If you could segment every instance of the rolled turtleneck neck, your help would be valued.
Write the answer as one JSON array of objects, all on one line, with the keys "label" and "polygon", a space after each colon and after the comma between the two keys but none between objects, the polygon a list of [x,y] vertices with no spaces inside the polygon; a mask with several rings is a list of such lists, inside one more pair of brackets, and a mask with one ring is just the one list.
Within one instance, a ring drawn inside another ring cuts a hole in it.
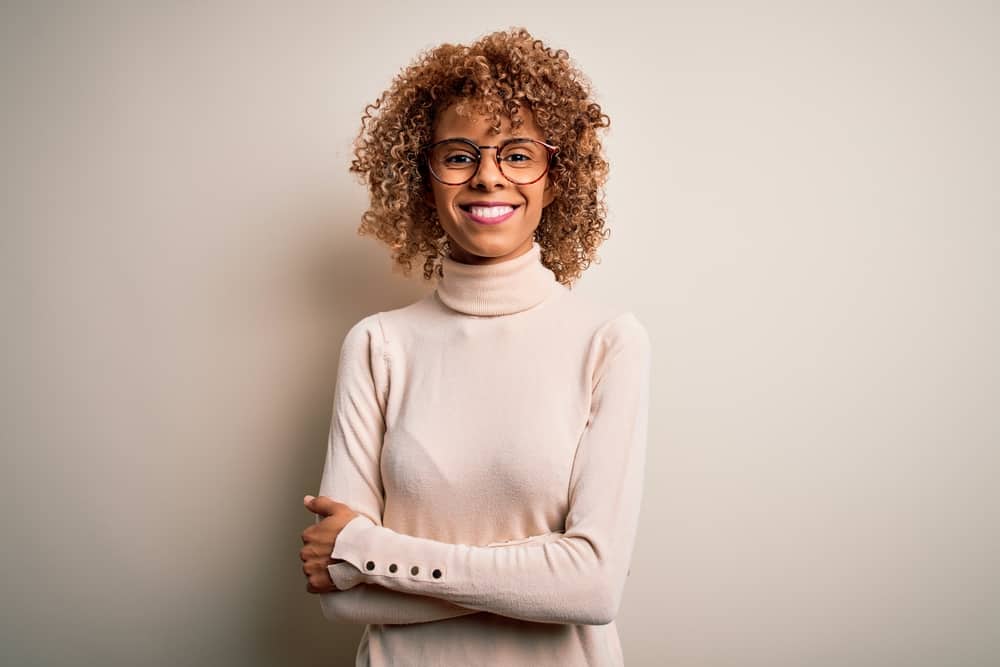
[{"label": "rolled turtleneck neck", "polygon": [[518,257],[493,264],[465,264],[446,256],[442,257],[442,276],[435,291],[443,303],[454,310],[471,315],[486,316],[507,315],[525,310],[541,303],[552,293],[558,283],[555,274],[541,262],[541,246],[533,239],[531,249]]}]

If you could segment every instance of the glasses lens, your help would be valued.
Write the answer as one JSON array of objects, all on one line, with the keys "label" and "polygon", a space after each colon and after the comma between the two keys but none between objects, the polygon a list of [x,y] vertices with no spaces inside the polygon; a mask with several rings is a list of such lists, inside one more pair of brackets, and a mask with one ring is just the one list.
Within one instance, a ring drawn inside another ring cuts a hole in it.
[{"label": "glasses lens", "polygon": [[[550,158],[548,150],[542,143],[529,139],[517,139],[504,144],[499,152],[500,168],[505,177],[515,184],[530,184],[540,179],[547,171]],[[476,148],[468,142],[460,140],[447,140],[434,146],[428,154],[428,164],[435,177],[445,184],[462,184],[470,180],[476,172],[480,159],[480,155]]]},{"label": "glasses lens", "polygon": [[499,154],[501,170],[508,179],[515,183],[527,184],[540,179],[548,167],[549,155],[545,147],[541,144],[532,140],[525,139],[513,141],[504,145]]},{"label": "glasses lens", "polygon": [[443,182],[451,184],[460,184],[468,180],[475,172],[479,158],[477,151],[467,142],[455,140],[437,144],[430,152],[428,156],[429,166],[435,176]]}]

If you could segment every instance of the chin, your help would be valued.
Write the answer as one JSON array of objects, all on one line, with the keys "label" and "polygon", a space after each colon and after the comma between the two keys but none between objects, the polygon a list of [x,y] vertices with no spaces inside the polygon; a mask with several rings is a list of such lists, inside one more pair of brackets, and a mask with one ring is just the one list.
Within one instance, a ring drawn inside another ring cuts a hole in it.
[{"label": "chin", "polygon": [[525,233],[515,233],[511,230],[506,230],[501,233],[478,233],[471,236],[462,235],[458,242],[455,235],[449,235],[451,239],[451,247],[461,253],[472,255],[482,258],[500,258],[514,253],[533,240],[533,231]]},{"label": "chin", "polygon": [[465,240],[460,243],[452,242],[452,248],[459,253],[466,255],[472,255],[483,258],[490,258],[499,257],[509,253],[513,250],[508,248],[511,244],[494,242],[473,242],[469,240]]}]

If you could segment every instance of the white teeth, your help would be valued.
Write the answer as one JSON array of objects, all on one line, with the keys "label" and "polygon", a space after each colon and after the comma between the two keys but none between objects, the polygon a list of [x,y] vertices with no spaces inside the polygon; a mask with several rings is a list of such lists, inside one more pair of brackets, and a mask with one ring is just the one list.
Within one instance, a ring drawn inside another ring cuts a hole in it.
[{"label": "white teeth", "polygon": [[505,215],[513,210],[513,206],[498,206],[488,207],[472,206],[470,208],[470,212],[477,217],[486,218],[493,218]]}]

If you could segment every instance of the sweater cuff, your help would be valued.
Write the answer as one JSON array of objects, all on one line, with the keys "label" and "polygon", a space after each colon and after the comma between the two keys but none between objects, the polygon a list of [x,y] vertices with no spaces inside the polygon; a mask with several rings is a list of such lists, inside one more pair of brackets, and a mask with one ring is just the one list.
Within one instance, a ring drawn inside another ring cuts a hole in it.
[{"label": "sweater cuff", "polygon": [[328,564],[327,569],[334,585],[338,590],[343,591],[347,590],[363,582],[363,576],[359,570],[353,565],[347,562]]},{"label": "sweater cuff", "polygon": [[[337,538],[330,557],[347,561],[329,566],[338,568],[330,573],[337,576],[341,585],[350,586],[359,583],[378,583],[388,579],[397,579],[415,583],[428,583],[441,584],[448,580],[445,565],[440,562],[430,562],[427,551],[430,541],[398,533],[375,523],[365,515],[360,514],[344,526]],[[352,572],[341,567],[347,563],[352,564],[357,572]]]},{"label": "sweater cuff", "polygon": [[347,557],[345,553],[358,553],[359,547],[357,546],[359,539],[357,533],[375,525],[368,517],[359,513],[346,524],[338,535],[330,557],[334,559],[342,559],[347,562],[334,563],[327,566],[331,579],[338,590],[347,590],[363,582],[364,577],[361,569],[362,565],[358,559]]}]

